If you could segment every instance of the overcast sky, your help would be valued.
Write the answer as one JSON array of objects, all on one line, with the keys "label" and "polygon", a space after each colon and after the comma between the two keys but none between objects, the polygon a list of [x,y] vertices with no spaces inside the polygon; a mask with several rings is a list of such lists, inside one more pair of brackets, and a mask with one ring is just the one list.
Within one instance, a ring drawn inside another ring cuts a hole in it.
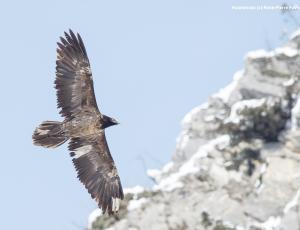
[{"label": "overcast sky", "polygon": [[[243,58],[247,51],[263,48],[271,48],[284,43],[283,28],[287,27],[289,32],[296,28],[294,23],[287,24],[278,10],[253,11],[242,11],[232,10],[231,6],[236,5],[257,4],[252,0],[229,1],[155,0],[151,1],[131,0],[119,0],[109,1],[93,0],[81,1],[77,0],[17,1],[1,1],[0,13],[1,49],[0,59],[1,71],[1,115],[0,220],[0,229],[61,230],[83,229],[86,225],[88,214],[97,207],[78,180],[65,144],[57,149],[45,149],[32,145],[31,135],[35,127],[43,120],[61,120],[57,110],[54,86],[56,50],[56,43],[65,30],[71,28],[82,35],[89,56],[92,69],[97,100],[102,112],[119,120],[121,125],[112,127],[107,130],[107,139],[124,187],[133,186],[139,184],[148,187],[152,185],[145,173],[145,168],[159,168],[169,161],[174,152],[182,118],[194,107],[202,103],[213,93],[230,82],[234,73],[243,67]],[[282,3],[282,1],[265,1],[265,5],[274,5]]]}]

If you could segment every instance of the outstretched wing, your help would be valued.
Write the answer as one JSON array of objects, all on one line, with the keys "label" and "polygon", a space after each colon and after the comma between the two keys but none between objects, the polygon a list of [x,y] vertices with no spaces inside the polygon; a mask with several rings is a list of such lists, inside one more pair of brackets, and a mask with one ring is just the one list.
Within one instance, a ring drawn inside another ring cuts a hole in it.
[{"label": "outstretched wing", "polygon": [[119,176],[107,144],[104,131],[103,130],[100,134],[88,137],[72,138],[69,144],[69,149],[73,158],[73,162],[77,172],[79,180],[83,183],[93,199],[97,201],[99,208],[101,208],[103,213],[108,212],[108,215],[118,211],[119,207],[119,200],[124,198],[123,192]]},{"label": "outstretched wing", "polygon": [[93,112],[99,113],[94,92],[91,69],[85,47],[79,34],[75,35],[70,29],[69,34],[65,32],[65,38],[60,37],[61,42],[58,42],[56,68],[56,74],[55,87],[57,90],[57,104],[59,108],[61,108],[60,114],[62,114],[65,118],[70,119],[84,109]]}]

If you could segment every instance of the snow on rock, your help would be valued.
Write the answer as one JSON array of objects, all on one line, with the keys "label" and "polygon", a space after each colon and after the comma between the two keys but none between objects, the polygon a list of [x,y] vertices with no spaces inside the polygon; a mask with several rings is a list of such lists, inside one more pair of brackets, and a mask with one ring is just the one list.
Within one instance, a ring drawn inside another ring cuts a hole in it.
[{"label": "snow on rock", "polygon": [[257,59],[271,57],[272,55],[272,53],[267,51],[263,49],[258,49],[260,50],[252,51],[251,51],[246,54],[246,58],[253,59]]},{"label": "snow on rock", "polygon": [[226,87],[221,89],[218,93],[215,94],[211,97],[216,97],[221,99],[222,100],[226,103],[228,103],[233,92],[237,89],[239,80],[243,77],[244,72],[245,71],[241,70],[235,73],[233,77],[233,81],[227,86]]},{"label": "snow on rock", "polygon": [[176,152],[174,154],[172,160],[174,164],[171,171],[177,168],[185,161],[189,160],[192,155],[203,145],[205,145],[208,141],[217,137],[218,136],[217,131],[222,124],[223,119],[227,117],[229,110],[228,105],[224,101],[217,97],[211,97],[208,102],[201,105],[191,110],[184,118],[182,122],[182,131],[177,140]]},{"label": "snow on rock", "polygon": [[145,188],[141,186],[138,185],[130,188],[125,188],[124,191],[125,194],[131,193],[132,194],[137,194],[141,193],[145,191]]},{"label": "snow on rock", "polygon": [[131,211],[136,209],[140,207],[144,204],[147,203],[148,200],[145,198],[141,198],[136,200],[131,200],[128,205],[127,208],[128,211]]},{"label": "snow on rock", "polygon": [[[190,112],[185,115],[182,121],[182,125],[184,128],[187,124],[188,127],[193,121],[195,116],[197,116],[198,112],[199,114],[204,108],[204,110],[208,108],[208,103],[205,103],[201,105],[192,109]],[[186,128],[188,128],[187,126]]]},{"label": "snow on rock", "polygon": [[246,56],[246,58],[251,59],[258,59],[275,57],[276,55],[278,56],[283,55],[291,58],[296,56],[297,54],[298,56],[298,50],[294,48],[289,46],[284,46],[286,47],[281,47],[277,48],[273,51],[268,52],[268,51],[262,49],[254,51],[249,52]]},{"label": "snow on rock", "polygon": [[281,54],[286,56],[289,57],[296,57],[294,56],[298,55],[298,50],[289,46],[285,46],[287,47],[282,47],[275,49],[275,55],[278,54],[276,55],[281,55]]},{"label": "snow on rock", "polygon": [[230,116],[224,121],[226,122],[239,123],[241,118],[240,115],[241,111],[245,109],[246,108],[254,108],[261,107],[265,102],[266,104],[266,99],[264,98],[262,99],[254,99],[239,101],[234,104],[231,108]]},{"label": "snow on rock", "polygon": [[281,222],[281,218],[280,217],[276,217],[270,216],[265,222],[261,223],[259,223],[253,224],[253,227],[257,227],[264,230],[273,230],[277,229]]},{"label": "snow on rock", "polygon": [[162,174],[166,174],[167,173],[171,170],[174,164],[172,161],[168,163],[160,170],[156,169],[148,169],[147,171],[147,175],[157,183],[159,182],[162,176]]},{"label": "snow on rock", "polygon": [[161,174],[161,170],[155,169],[148,169],[147,171],[147,175],[155,181],[159,181]]},{"label": "snow on rock", "polygon": [[300,96],[300,58],[298,54],[300,45],[300,30],[298,30],[287,44],[272,51],[259,50],[247,53],[244,69],[235,74],[232,83],[209,98],[207,102],[191,110],[184,118],[182,122],[182,130],[177,139],[176,148],[171,161],[161,169],[150,169],[146,172],[155,183],[152,189],[148,190],[139,186],[124,190],[125,198],[122,202],[118,218],[102,216],[100,210],[93,212],[89,219],[89,227],[93,230],[106,229],[123,230],[127,229],[162,230],[174,229],[195,230],[213,230],[217,229],[236,230],[300,230],[299,214],[300,206]]},{"label": "snow on rock", "polygon": [[155,185],[154,185],[153,189],[156,190],[171,191],[174,189],[179,188],[183,186],[183,183],[179,180],[183,177],[189,174],[191,174],[195,173],[201,169],[201,167],[198,163],[200,159],[206,157],[210,151],[212,151],[219,145],[228,145],[230,139],[228,135],[225,135],[211,141],[205,145],[200,147],[196,153],[186,162],[179,168],[178,172],[172,174],[168,177],[165,178],[161,180],[159,184]]},{"label": "snow on rock", "polygon": [[170,171],[174,165],[174,163],[172,161],[168,163],[162,168],[161,172],[162,171],[164,173],[166,173]]},{"label": "snow on rock", "polygon": [[98,208],[96,209],[89,215],[88,220],[88,230],[92,229],[92,225],[97,219],[98,218],[102,215],[102,210]]},{"label": "snow on rock", "polygon": [[253,226],[260,228],[264,230],[268,230],[281,229],[280,225],[282,224],[282,216],[287,214],[293,207],[297,206],[299,201],[300,195],[300,188],[296,193],[292,200],[287,203],[284,208],[282,212],[280,212],[278,216],[270,216],[265,222],[259,223],[254,223]]},{"label": "snow on rock", "polygon": [[300,194],[300,190],[299,188],[297,192],[291,201],[287,203],[283,210],[284,214],[288,213],[293,207],[297,206],[298,202],[299,202]]},{"label": "snow on rock", "polygon": [[290,35],[290,40],[292,40],[300,36],[300,28],[298,29]]},{"label": "snow on rock", "polygon": [[282,84],[286,87],[289,87],[294,85],[296,82],[298,80],[293,77],[292,77],[287,81]]}]

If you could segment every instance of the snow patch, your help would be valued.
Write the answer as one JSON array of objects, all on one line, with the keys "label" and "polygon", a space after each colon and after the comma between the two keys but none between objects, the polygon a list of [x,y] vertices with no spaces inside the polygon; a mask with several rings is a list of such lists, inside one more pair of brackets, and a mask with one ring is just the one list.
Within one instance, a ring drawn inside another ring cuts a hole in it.
[{"label": "snow patch", "polygon": [[174,165],[174,161],[173,163],[172,161],[168,163],[162,168],[162,172],[165,173],[166,173],[171,170],[171,169]]},{"label": "snow patch", "polygon": [[124,193],[127,194],[137,194],[141,193],[145,191],[145,188],[141,186],[138,185],[130,188],[124,188]]},{"label": "snow patch", "polygon": [[299,36],[300,36],[300,29],[297,30],[290,35],[289,39],[292,40]]},{"label": "snow patch", "polygon": [[298,50],[289,46],[284,46],[286,47],[281,47],[277,48],[273,51],[270,51],[270,52],[263,49],[261,49],[254,51],[248,52],[246,55],[246,59],[253,59],[270,58],[279,55],[284,55],[288,57],[296,57],[294,56],[298,55]]},{"label": "snow patch", "polygon": [[276,49],[275,49],[274,53],[276,54],[274,55],[284,55],[288,57],[296,57],[294,56],[298,55],[298,50],[288,46],[284,47],[280,47]]},{"label": "snow patch", "polygon": [[151,178],[155,180],[155,182],[157,182],[161,179],[161,175],[164,173],[168,173],[171,169],[173,167],[174,163],[172,161],[168,163],[160,170],[156,169],[148,169],[147,171],[147,175]]},{"label": "snow patch", "polygon": [[287,203],[284,208],[283,211],[282,215],[274,217],[275,216],[270,216],[265,222],[261,223],[256,223],[255,226],[261,228],[265,230],[272,230],[277,229],[277,227],[281,224],[282,218],[282,216],[288,213],[292,208],[296,206],[300,197],[300,190],[299,188],[295,195],[290,202]]},{"label": "snow patch", "polygon": [[182,132],[181,139],[179,138],[177,139],[177,143],[179,147],[180,145],[180,149],[186,149],[186,147],[188,144],[190,140],[190,137],[191,136],[187,135],[187,130],[186,132]]},{"label": "snow patch", "polygon": [[296,78],[292,77],[291,78],[283,83],[283,86],[288,87],[294,85],[297,80]]},{"label": "snow patch", "polygon": [[[188,113],[185,115],[181,123],[183,128],[188,127],[190,123],[191,124],[193,121],[193,119],[197,113],[198,114],[204,107],[203,106],[199,106],[195,108],[194,108]],[[205,104],[207,104],[206,102]]]},{"label": "snow patch", "polygon": [[153,190],[157,190],[170,191],[174,190],[175,188],[179,188],[183,186],[183,184],[180,180],[183,176],[187,176],[186,175],[195,173],[200,170],[199,166],[198,165],[199,159],[206,157],[210,151],[212,151],[218,145],[228,145],[230,141],[230,137],[227,135],[223,135],[211,141],[199,148],[197,152],[185,163],[179,168],[178,172],[172,174],[160,181],[159,185],[154,185]]},{"label": "snow patch", "polygon": [[147,175],[151,178],[155,180],[153,181],[157,181],[155,182],[159,181],[161,175],[161,171],[157,169],[148,169],[147,171]]},{"label": "snow patch", "polygon": [[144,198],[141,198],[137,200],[131,200],[128,205],[127,208],[128,211],[130,211],[134,210],[138,208],[144,204],[148,202],[148,199],[147,199],[143,197]]},{"label": "snow patch", "polygon": [[241,226],[236,226],[236,230],[245,230],[245,228]]},{"label": "snow patch", "polygon": [[241,70],[235,73],[233,77],[233,81],[228,85],[224,88],[220,89],[216,94],[212,95],[212,97],[219,98],[223,100],[223,102],[228,103],[229,100],[232,94],[238,85],[239,79],[241,79],[243,76],[244,72],[245,71]]},{"label": "snow patch", "polygon": [[89,215],[88,220],[88,229],[92,229],[92,225],[96,220],[96,219],[102,215],[102,210],[98,208],[96,209]]},{"label": "snow patch", "polygon": [[257,179],[255,183],[256,193],[259,194],[262,190],[264,187],[263,180],[263,176],[265,173],[267,169],[267,163],[263,163],[260,169],[259,178],[260,179]]},{"label": "snow patch", "polygon": [[234,104],[231,109],[230,116],[224,121],[226,122],[230,122],[238,124],[240,121],[240,113],[243,109],[248,108],[256,108],[262,106],[265,102],[266,104],[266,99],[262,98],[264,99],[251,99],[247,100],[239,101]]},{"label": "snow patch", "polygon": [[280,224],[281,223],[281,219],[280,217],[276,217],[272,216],[268,218],[267,221],[264,222],[256,225],[256,227],[263,228],[261,229],[268,230],[273,230],[277,228]]},{"label": "snow patch", "polygon": [[292,208],[296,206],[300,197],[300,190],[299,188],[297,192],[291,201],[287,203],[283,211],[284,213],[285,214],[291,210]]},{"label": "snow patch", "polygon": [[205,122],[211,122],[215,120],[216,118],[216,116],[214,115],[207,115],[209,116],[205,116],[204,119]]},{"label": "snow patch", "polygon": [[272,52],[269,52],[263,49],[258,49],[260,50],[251,51],[246,54],[246,59],[254,59],[267,58],[272,56]]}]

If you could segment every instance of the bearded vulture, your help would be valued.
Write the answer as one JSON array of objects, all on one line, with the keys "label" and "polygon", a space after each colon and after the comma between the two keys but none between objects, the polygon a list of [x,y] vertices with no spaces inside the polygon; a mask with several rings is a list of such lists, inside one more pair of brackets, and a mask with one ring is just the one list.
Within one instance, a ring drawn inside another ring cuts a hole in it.
[{"label": "bearded vulture", "polygon": [[60,113],[64,118],[63,122],[55,121],[44,121],[36,128],[32,136],[34,144],[48,148],[56,148],[69,140],[68,148],[74,165],[78,174],[78,177],[90,194],[92,198],[96,200],[103,213],[107,212],[110,215],[118,212],[120,199],[124,198],[123,192],[119,175],[113,159],[110,153],[105,136],[105,128],[119,123],[116,120],[101,113],[98,108],[95,96],[91,68],[85,47],[81,37],[78,33],[75,35],[71,29],[68,33],[64,33],[65,37],[60,37],[60,42],[58,42],[56,68],[56,75],[55,84],[57,99],[57,105],[60,109]]}]

